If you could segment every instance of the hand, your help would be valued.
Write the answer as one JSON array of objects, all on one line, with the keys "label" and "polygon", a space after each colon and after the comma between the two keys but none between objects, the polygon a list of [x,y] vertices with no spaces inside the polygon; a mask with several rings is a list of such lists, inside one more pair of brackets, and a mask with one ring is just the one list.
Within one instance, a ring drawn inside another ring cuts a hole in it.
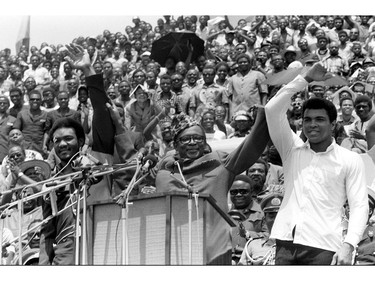
[{"label": "hand", "polygon": [[358,130],[352,129],[351,131],[350,129],[349,136],[354,138],[357,139],[364,139],[364,140],[366,139],[364,135],[359,131]]},{"label": "hand", "polygon": [[333,75],[332,73],[328,73],[321,63],[315,63],[306,73],[302,74],[302,75],[307,82],[318,81],[324,81],[334,76]]},{"label": "hand", "polygon": [[46,155],[47,154],[49,153],[47,145],[43,145],[43,151]]},{"label": "hand", "polygon": [[18,177],[18,175],[21,171],[21,170],[18,166],[17,162],[13,160],[9,159],[8,158],[8,163],[10,171],[17,177]]},{"label": "hand", "polygon": [[84,70],[90,68],[91,66],[90,58],[88,53],[83,49],[83,47],[76,44],[71,43],[70,45],[65,45],[68,50],[68,55],[64,59],[70,64],[72,68]]},{"label": "hand", "polygon": [[116,134],[119,135],[126,132],[125,127],[121,121],[122,119],[118,110],[117,106],[113,104],[107,103],[106,102],[106,107],[108,108],[112,121],[115,126],[116,130]]},{"label": "hand", "polygon": [[193,45],[189,42],[191,41],[188,41],[188,45],[189,53],[193,53],[194,49]]},{"label": "hand", "polygon": [[332,259],[331,265],[350,265],[352,264],[352,260],[353,250],[354,250],[353,246],[345,242],[344,242],[340,249],[335,253]]}]

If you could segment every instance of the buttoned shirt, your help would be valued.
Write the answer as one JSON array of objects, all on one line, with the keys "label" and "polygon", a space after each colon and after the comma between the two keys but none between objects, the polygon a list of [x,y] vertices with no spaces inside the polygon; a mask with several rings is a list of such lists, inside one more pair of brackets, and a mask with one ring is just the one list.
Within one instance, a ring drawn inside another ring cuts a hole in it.
[{"label": "buttoned shirt", "polygon": [[349,67],[348,62],[347,60],[342,58],[342,57],[338,55],[336,56],[329,56],[322,61],[323,65],[327,70],[328,71],[332,73],[339,74],[345,73],[349,71]]},{"label": "buttoned shirt", "polygon": [[257,104],[261,104],[261,99],[260,92],[268,94],[268,87],[264,82],[266,79],[262,73],[258,71],[251,70],[244,76],[240,73],[238,73],[230,78],[229,77],[228,91],[228,95],[231,101],[230,110],[230,115],[240,110],[248,110],[252,106]]},{"label": "buttoned shirt", "polygon": [[214,108],[218,105],[228,104],[228,96],[226,88],[215,83],[213,83],[208,86],[204,84],[201,88],[201,90],[194,95],[190,100],[190,107],[196,108],[196,114],[197,118],[200,118],[204,108]]},{"label": "buttoned shirt", "polygon": [[48,71],[45,67],[39,66],[34,70],[31,68],[33,67],[31,67],[24,72],[24,74],[23,81],[27,81],[25,80],[30,77],[34,78],[37,85],[44,85],[49,82],[51,81],[51,77]]},{"label": "buttoned shirt", "polygon": [[191,86],[186,83],[185,82],[182,86],[182,91],[181,95],[178,96],[182,109],[182,110],[185,114],[189,114],[190,105],[190,101],[191,97],[195,96],[197,92],[201,89],[202,85],[197,85],[199,84],[195,83],[194,86]]},{"label": "buttoned shirt", "polygon": [[[242,210],[242,213],[247,217],[242,223],[246,231],[248,237],[250,238],[263,237],[267,231],[267,227],[264,223],[264,214],[259,204],[253,200],[246,209]],[[239,226],[232,229],[232,238],[233,236],[232,245],[234,254],[239,255],[241,254],[246,243],[246,238],[239,236]]]},{"label": "buttoned shirt", "polygon": [[[290,100],[293,95],[307,86],[307,82],[300,75],[292,82],[280,89],[273,99],[265,106],[270,136],[282,159],[284,170],[284,177],[285,195],[271,232],[271,238],[290,241],[295,243],[336,252],[342,246],[342,231],[341,218],[343,205],[348,199],[350,210],[349,229],[344,241],[354,246],[359,242],[366,224],[368,213],[368,205],[366,181],[364,171],[364,165],[359,155],[348,150],[338,145],[333,141],[324,152],[316,152],[311,149],[309,141],[303,142],[290,128],[285,114],[290,104]],[[295,228],[294,238],[292,233]]]},{"label": "buttoned shirt", "polygon": [[53,110],[47,113],[46,123],[45,127],[46,131],[49,131],[52,127],[55,122],[56,121],[61,118],[69,118],[73,119],[78,122],[81,123],[81,113],[74,110],[70,109],[69,108],[67,112],[62,112],[60,108]]}]

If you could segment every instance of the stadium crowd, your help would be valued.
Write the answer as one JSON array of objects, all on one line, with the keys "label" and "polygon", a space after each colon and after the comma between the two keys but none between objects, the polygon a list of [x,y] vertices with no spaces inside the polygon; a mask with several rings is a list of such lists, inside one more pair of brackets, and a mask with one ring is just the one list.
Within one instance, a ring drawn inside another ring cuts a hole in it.
[{"label": "stadium crowd", "polygon": [[[375,128],[373,104],[375,91],[375,16],[257,16],[240,19],[234,27],[227,17],[193,16],[162,16],[154,26],[138,17],[133,17],[133,26],[119,27],[120,32],[105,30],[95,38],[82,36],[55,46],[46,41],[39,46],[22,46],[13,55],[8,48],[0,51],[0,186],[2,204],[8,203],[22,195],[16,192],[10,196],[5,192],[31,182],[22,179],[24,175],[36,181],[44,180],[61,170],[63,153],[57,147],[61,118],[70,118],[81,125],[84,133],[80,147],[86,151],[94,150],[96,138],[95,124],[106,121],[99,116],[92,97],[97,85],[87,77],[101,77],[116,135],[126,132],[130,134],[134,152],[142,150],[143,154],[154,155],[161,163],[144,182],[132,191],[132,195],[161,191],[157,186],[173,184],[162,175],[170,157],[191,143],[205,143],[205,157],[221,145],[230,154],[225,163],[228,175],[221,178],[228,185],[222,194],[211,190],[212,182],[207,183],[207,189],[219,202],[224,204],[238,225],[232,232],[230,255],[232,264],[275,264],[275,241],[268,236],[284,196],[284,175],[282,158],[269,136],[256,124],[263,120],[262,109],[282,87],[318,62],[334,77],[324,81],[312,81],[292,96],[287,115],[290,128],[305,141],[303,103],[312,98],[328,99],[336,107],[337,117],[332,128],[332,136],[337,144],[361,155],[371,150],[374,140],[371,136]],[[21,211],[16,206],[3,212],[3,264],[17,264],[18,246],[15,237],[19,236],[19,212],[23,212],[22,230],[35,229],[22,237],[23,243],[24,264],[38,264],[41,227],[32,227],[45,219],[46,208],[42,208],[42,199],[26,201]],[[375,263],[372,220],[375,198],[369,190],[369,217],[366,228],[357,249],[356,263]],[[183,44],[185,49],[179,53],[173,51],[173,47],[160,59],[161,48],[157,49],[154,43],[171,34],[187,34],[186,40],[176,35],[174,45]],[[131,178],[131,172],[113,177],[109,195],[115,199],[122,194]],[[120,154],[124,148],[110,140],[114,163],[124,161],[136,153]],[[57,244],[66,243],[64,247],[73,247],[67,239],[74,233],[64,230],[55,234],[53,242],[57,256]],[[343,241],[348,227],[348,211],[342,206]],[[196,133],[186,136],[187,130],[192,132],[195,124],[204,130],[204,137]],[[50,261],[40,264],[71,264],[70,259],[57,261],[50,257]],[[83,51],[89,61],[83,66],[77,63]],[[31,170],[25,163],[37,160]],[[197,152],[185,150],[186,158]],[[25,191],[29,194],[40,191],[31,188]],[[256,146],[257,141],[264,142],[264,147]],[[225,161],[214,156],[210,161]],[[180,144],[176,146],[177,135]]]}]

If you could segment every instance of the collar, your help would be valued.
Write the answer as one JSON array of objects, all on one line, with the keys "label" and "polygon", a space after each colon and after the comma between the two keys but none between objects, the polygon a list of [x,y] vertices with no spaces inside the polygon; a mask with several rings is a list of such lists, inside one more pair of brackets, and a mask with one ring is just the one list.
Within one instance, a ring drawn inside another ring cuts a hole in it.
[{"label": "collar", "polygon": [[[333,150],[334,150],[336,143],[334,139],[335,138],[331,138],[331,144],[327,147],[326,151],[322,152],[314,152],[317,153],[327,153]],[[309,149],[313,151],[311,148],[311,146],[309,142],[309,140],[308,140],[300,147],[305,149],[307,149],[305,148]]]},{"label": "collar", "polygon": [[214,88],[219,88],[219,84],[218,86],[215,82],[213,83],[208,86],[207,87],[204,83],[202,87],[203,89]]},{"label": "collar", "polygon": [[243,212],[245,214],[247,213],[262,212],[262,211],[259,204],[255,203],[254,199],[253,198],[248,207],[249,208],[244,209]]},{"label": "collar", "polygon": [[335,56],[330,55],[326,58],[328,59],[330,58],[333,59],[338,59],[336,58],[342,59],[342,58],[339,54]]}]

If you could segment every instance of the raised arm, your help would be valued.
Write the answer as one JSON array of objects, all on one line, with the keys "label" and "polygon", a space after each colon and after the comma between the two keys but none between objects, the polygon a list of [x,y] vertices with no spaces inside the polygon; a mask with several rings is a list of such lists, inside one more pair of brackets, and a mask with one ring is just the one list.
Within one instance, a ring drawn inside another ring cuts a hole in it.
[{"label": "raised arm", "polygon": [[298,92],[307,86],[309,82],[316,81],[322,81],[329,78],[331,76],[321,64],[316,64],[303,75],[298,75],[295,79],[285,86],[281,88],[273,98],[269,101],[265,107],[267,121],[271,138],[280,155],[283,160],[295,143],[302,142],[302,140],[295,134],[294,134],[290,128],[286,113],[290,105],[291,97]]},{"label": "raised arm", "polygon": [[133,157],[137,151],[134,146],[134,144],[131,137],[131,133],[125,126],[121,121],[120,115],[118,110],[116,106],[110,102],[104,104],[108,110],[110,117],[115,128],[115,133],[114,140],[117,152],[119,158],[122,163]]},{"label": "raised arm", "polygon": [[143,134],[146,141],[152,140],[153,139],[151,134],[161,119],[163,119],[167,114],[168,111],[169,113],[169,108],[165,107],[161,110],[160,109],[160,113],[153,118],[143,131]]},{"label": "raised arm", "polygon": [[352,28],[357,27],[355,23],[351,18],[350,16],[344,16],[344,19],[351,29]]},{"label": "raised arm", "polygon": [[264,108],[258,107],[255,123],[250,133],[241,144],[239,147],[229,154],[225,162],[225,167],[229,170],[236,175],[241,173],[251,167],[255,162],[261,155],[270,139],[264,111]]},{"label": "raised arm", "polygon": [[94,110],[94,114],[92,124],[92,129],[93,143],[92,150],[98,152],[113,155],[114,149],[114,139],[115,131],[110,114],[105,104],[110,101],[105,92],[103,78],[102,74],[96,74],[94,69],[90,61],[89,55],[80,45],[72,44],[66,46],[68,50],[68,56],[65,58],[72,67],[72,68],[79,69],[84,73],[86,80],[87,87],[89,91],[90,99]]}]

